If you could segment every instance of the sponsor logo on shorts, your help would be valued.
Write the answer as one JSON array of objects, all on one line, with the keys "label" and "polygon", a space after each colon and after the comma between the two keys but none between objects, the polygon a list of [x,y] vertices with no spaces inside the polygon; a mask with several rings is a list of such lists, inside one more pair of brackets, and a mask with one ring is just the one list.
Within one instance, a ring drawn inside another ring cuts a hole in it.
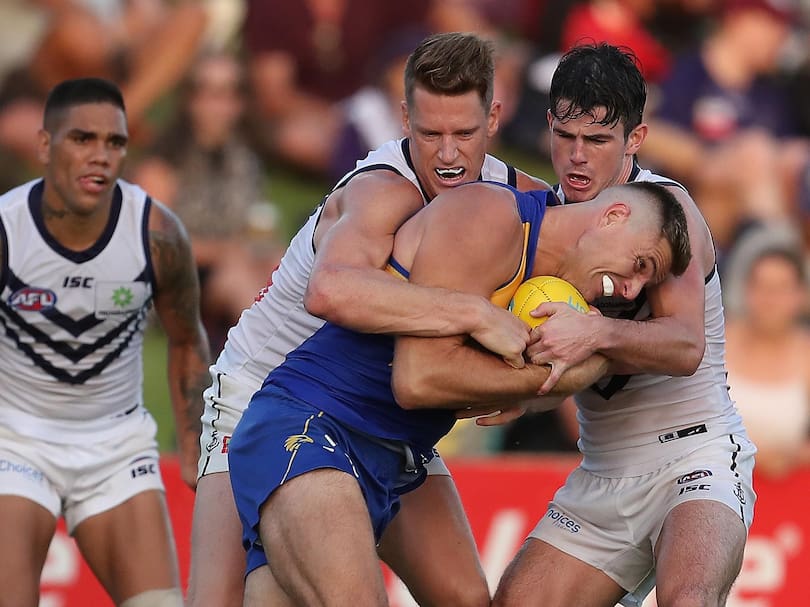
[{"label": "sponsor logo on shorts", "polygon": [[0,473],[8,472],[18,474],[33,482],[44,482],[44,474],[40,471],[26,464],[14,462],[4,459],[0,459]]},{"label": "sponsor logo on shorts", "polygon": [[664,443],[686,437],[702,434],[707,432],[707,428],[705,424],[701,424],[670,432],[658,436],[659,442]]},{"label": "sponsor logo on shorts", "polygon": [[295,434],[287,437],[284,444],[285,449],[289,452],[297,451],[302,444],[309,443],[314,443],[313,439],[305,434]]},{"label": "sponsor logo on shorts", "polygon": [[212,452],[220,443],[218,436],[218,433],[215,429],[212,433],[212,437],[208,444],[207,444],[205,448],[208,453]]},{"label": "sponsor logo on shorts", "polygon": [[678,495],[682,495],[696,491],[709,491],[711,488],[711,484],[706,484],[700,483],[702,484],[688,485],[683,487],[679,490]]},{"label": "sponsor logo on shorts", "polygon": [[712,472],[709,470],[695,470],[681,477],[677,481],[678,484],[687,484],[698,480],[707,477],[712,476]]},{"label": "sponsor logo on shorts", "polygon": [[229,451],[229,443],[232,437],[229,435],[223,436],[221,453],[226,455]]},{"label": "sponsor logo on shorts", "polygon": [[131,478],[134,479],[144,476],[153,475],[158,474],[158,464],[154,461],[147,461],[131,468],[130,471]]},{"label": "sponsor logo on shorts", "polygon": [[734,494],[737,498],[740,503],[744,505],[746,501],[745,495],[740,482],[736,482],[734,490]]},{"label": "sponsor logo on shorts", "polygon": [[567,515],[550,507],[545,517],[551,520],[556,527],[567,530],[572,533],[578,533],[582,526],[576,521]]}]

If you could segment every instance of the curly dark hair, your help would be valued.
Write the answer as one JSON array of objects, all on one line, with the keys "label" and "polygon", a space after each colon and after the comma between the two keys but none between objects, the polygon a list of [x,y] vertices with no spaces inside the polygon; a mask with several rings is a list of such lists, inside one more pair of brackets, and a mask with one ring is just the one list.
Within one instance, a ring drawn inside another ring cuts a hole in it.
[{"label": "curly dark hair", "polygon": [[553,116],[560,121],[576,119],[584,115],[595,116],[598,109],[605,108],[606,114],[598,123],[612,127],[623,121],[625,138],[641,122],[646,101],[646,84],[639,68],[639,62],[632,50],[604,43],[592,44],[583,44],[575,47],[563,55],[553,75],[550,90],[550,109]]}]

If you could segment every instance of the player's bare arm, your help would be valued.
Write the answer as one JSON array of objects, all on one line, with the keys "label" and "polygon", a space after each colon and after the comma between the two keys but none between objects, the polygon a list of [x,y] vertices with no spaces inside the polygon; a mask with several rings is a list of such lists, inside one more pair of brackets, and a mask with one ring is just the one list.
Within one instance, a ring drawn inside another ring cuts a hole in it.
[{"label": "player's bare arm", "polygon": [[188,237],[182,225],[175,215],[160,203],[153,203],[149,219],[149,245],[156,276],[155,308],[168,341],[168,380],[175,421],[182,477],[190,487],[195,487],[199,452],[200,417],[202,410],[202,393],[208,384],[209,346],[199,313],[200,297],[198,279]]},{"label": "player's bare arm", "polygon": [[[415,246],[410,264],[411,281],[429,286],[442,286],[487,297],[514,276],[520,262],[523,243],[522,228],[512,193],[495,185],[472,184],[453,189],[452,195],[445,194],[400,231],[395,246],[395,255],[399,258],[401,252]],[[546,367],[532,365],[519,369],[511,367],[462,336],[428,339],[401,336],[396,340],[392,385],[398,401],[405,408],[435,407],[456,408],[475,402],[489,406],[495,401],[517,405],[520,400],[534,397],[549,373]],[[589,385],[607,370],[604,360],[586,380],[584,385]],[[523,330],[528,332],[528,326],[521,322]],[[403,263],[409,263],[403,253]]]},{"label": "player's bare arm", "polygon": [[486,299],[441,288],[417,288],[392,276],[383,270],[389,260],[396,230],[409,218],[423,207],[421,194],[406,180],[390,171],[375,171],[355,178],[344,188],[333,193],[327,202],[315,236],[316,256],[304,302],[309,312],[332,322],[361,332],[434,336],[471,334],[486,347],[517,364],[522,364],[522,354],[527,342],[520,325],[501,315]]},{"label": "player's bare arm", "polygon": [[692,375],[703,357],[705,345],[704,312],[704,298],[705,279],[714,266],[714,251],[709,232],[692,199],[678,187],[671,190],[682,204],[688,220],[692,253],[692,259],[685,272],[679,277],[669,276],[656,285],[648,286],[646,291],[652,314],[650,320],[640,321],[614,319],[595,314],[585,315],[573,314],[563,306],[545,304],[537,309],[540,314],[550,314],[549,320],[535,330],[539,339],[527,348],[527,356],[536,364],[553,363],[559,373],[598,351],[611,359],[611,373],[643,373],[683,376]]}]

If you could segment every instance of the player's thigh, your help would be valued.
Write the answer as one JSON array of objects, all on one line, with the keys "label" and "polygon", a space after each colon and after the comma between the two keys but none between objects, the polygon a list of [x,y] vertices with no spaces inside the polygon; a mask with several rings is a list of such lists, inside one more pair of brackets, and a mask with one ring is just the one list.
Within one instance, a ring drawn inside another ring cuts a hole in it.
[{"label": "player's thigh", "polygon": [[689,598],[696,600],[687,604],[720,604],[727,595],[741,568],[747,532],[739,514],[722,502],[710,500],[693,500],[679,504],[667,516],[656,545],[657,595],[658,604],[664,607]]},{"label": "player's thigh", "polygon": [[297,607],[296,605],[284,591],[275,579],[268,565],[263,565],[251,571],[248,575],[245,581],[244,600],[244,607],[261,607],[266,605],[274,607]]},{"label": "player's thigh", "polygon": [[400,510],[383,533],[379,546],[379,555],[403,581],[420,606],[489,606],[490,594],[469,523],[452,477],[442,474],[431,474],[420,487],[402,496]]},{"label": "player's thigh", "polygon": [[387,605],[383,579],[376,551],[376,544],[368,507],[358,481],[347,472],[330,468],[321,468],[304,473],[280,485],[260,508],[259,533],[269,565],[278,583],[293,600],[300,604],[315,607],[319,605]]},{"label": "player's thigh", "polygon": [[241,606],[246,564],[246,554],[241,542],[242,530],[233,497],[228,472],[204,475],[199,479],[196,490],[192,523],[190,571],[187,598],[187,602],[190,607],[213,605],[221,607],[237,607]]},{"label": "player's thigh", "polygon": [[2,550],[0,554],[0,607],[37,607],[39,600],[39,581],[50,543],[56,529],[56,518],[54,514],[41,505],[25,497],[14,495],[0,495],[0,538],[2,538]]},{"label": "player's thigh", "polygon": [[76,526],[74,535],[80,550],[90,567],[116,603],[149,590],[179,587],[179,577],[176,553],[164,493],[156,488],[138,493],[113,508],[86,518]]},{"label": "player's thigh", "polygon": [[541,540],[529,538],[506,569],[499,583],[492,605],[496,607],[569,607],[573,605],[580,607],[613,607],[625,594],[624,590],[603,572]]}]

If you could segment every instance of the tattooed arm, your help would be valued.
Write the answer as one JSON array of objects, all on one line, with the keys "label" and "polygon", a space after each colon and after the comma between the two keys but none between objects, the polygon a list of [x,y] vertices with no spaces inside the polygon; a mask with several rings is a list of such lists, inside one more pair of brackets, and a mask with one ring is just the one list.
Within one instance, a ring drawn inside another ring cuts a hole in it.
[{"label": "tattooed arm", "polygon": [[199,453],[200,417],[202,410],[202,392],[208,384],[207,368],[210,361],[209,346],[200,317],[200,295],[197,272],[191,252],[189,238],[178,218],[160,203],[153,203],[149,219],[149,234],[150,248],[157,286],[155,298],[155,308],[168,339],[168,374],[170,393],[174,413],[182,478],[192,489],[196,484]]}]

